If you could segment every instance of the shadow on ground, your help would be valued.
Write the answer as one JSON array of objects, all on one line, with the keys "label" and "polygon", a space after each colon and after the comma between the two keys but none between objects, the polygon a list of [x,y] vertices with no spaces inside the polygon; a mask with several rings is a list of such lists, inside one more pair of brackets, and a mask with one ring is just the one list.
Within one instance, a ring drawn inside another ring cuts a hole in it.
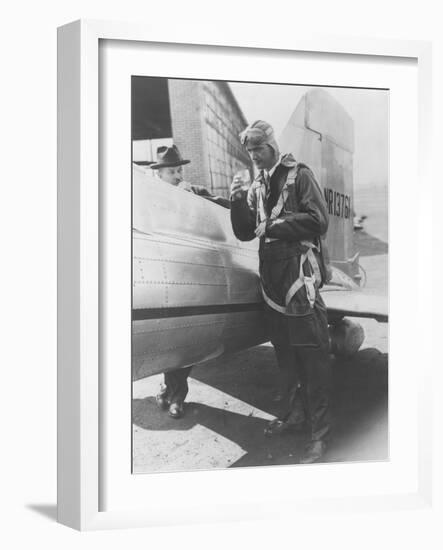
[{"label": "shadow on ground", "polygon": [[[333,364],[333,379],[332,410],[334,421],[334,437],[323,462],[342,462],[376,460],[386,460],[388,456],[388,356],[375,349],[364,349],[349,359],[334,359]],[[187,403],[185,417],[179,420],[170,419],[167,414],[157,409],[154,398],[150,396],[144,399],[134,399],[133,404],[133,423],[146,430],[189,430],[197,424],[204,425],[214,432],[238,444],[247,453],[231,466],[252,466],[292,464],[298,462],[304,441],[304,435],[287,435],[268,439],[262,434],[267,421],[261,418],[240,414],[221,408],[193,402]],[[277,415],[279,406],[275,399],[278,390],[277,381],[277,369],[273,347],[264,345],[241,352],[227,359],[210,362],[203,366],[194,367],[192,374],[193,378],[240,400],[271,415]]]},{"label": "shadow on ground", "polygon": [[294,463],[298,461],[300,451],[303,447],[302,440],[304,436],[283,437],[276,441],[264,436],[263,433],[268,421],[264,419],[237,413],[224,409],[193,402],[186,403],[186,415],[179,420],[169,418],[167,414],[157,409],[154,396],[145,398],[133,400],[133,420],[134,424],[145,430],[160,431],[172,430],[179,431],[191,430],[195,425],[200,425],[239,445],[247,454],[232,464],[236,466],[253,466]]},{"label": "shadow on ground", "polygon": [[50,520],[55,521],[57,520],[57,508],[56,504],[29,504],[25,507],[33,511]]}]

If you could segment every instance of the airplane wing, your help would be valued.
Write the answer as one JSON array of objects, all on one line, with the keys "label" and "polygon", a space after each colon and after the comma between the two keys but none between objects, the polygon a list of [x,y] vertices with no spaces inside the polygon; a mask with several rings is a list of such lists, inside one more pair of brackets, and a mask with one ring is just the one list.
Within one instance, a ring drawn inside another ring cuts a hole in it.
[{"label": "airplane wing", "polygon": [[328,316],[332,319],[345,317],[350,317],[373,318],[380,322],[388,322],[388,301],[387,297],[383,295],[379,295],[358,286],[351,277],[336,267],[331,266],[332,277],[328,284],[324,285],[321,290],[321,294],[328,311]]},{"label": "airplane wing", "polygon": [[327,285],[320,291],[326,305],[330,317],[352,317],[373,318],[380,322],[388,322],[388,305],[386,297],[369,293],[365,293],[364,290],[353,290],[342,288],[332,287]]}]

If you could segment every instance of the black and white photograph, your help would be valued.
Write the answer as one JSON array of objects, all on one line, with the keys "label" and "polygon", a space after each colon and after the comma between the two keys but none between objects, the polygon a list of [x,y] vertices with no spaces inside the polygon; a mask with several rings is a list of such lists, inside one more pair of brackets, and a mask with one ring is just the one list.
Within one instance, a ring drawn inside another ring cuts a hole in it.
[{"label": "black and white photograph", "polygon": [[133,75],[131,80],[132,160],[132,473],[137,474],[287,465],[389,461],[388,290],[389,90],[277,83],[211,81]]}]

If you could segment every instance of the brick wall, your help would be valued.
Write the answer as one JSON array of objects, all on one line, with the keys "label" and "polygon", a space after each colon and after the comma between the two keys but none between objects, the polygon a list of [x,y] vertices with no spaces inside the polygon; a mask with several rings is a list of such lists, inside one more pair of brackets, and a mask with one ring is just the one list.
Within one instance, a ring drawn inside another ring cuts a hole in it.
[{"label": "brick wall", "polygon": [[205,130],[203,118],[204,106],[201,85],[200,81],[169,79],[168,83],[172,124],[172,132],[173,140],[179,149],[184,158],[188,159],[192,162],[184,167],[185,180],[191,183],[211,188],[209,176],[208,157],[206,147]]},{"label": "brick wall", "polygon": [[246,121],[228,85],[223,82],[209,81],[202,83],[205,104],[205,119],[207,138],[207,144],[212,191],[217,195],[228,196],[230,184],[235,173],[246,168],[252,168],[249,156],[239,140],[239,133],[246,127]]},{"label": "brick wall", "polygon": [[234,174],[237,170],[251,166],[251,161],[239,142],[238,134],[246,125],[246,121],[239,110],[231,92],[224,83],[173,79],[168,81],[173,140],[185,158],[192,162],[184,167],[186,180],[192,183],[205,186],[215,194],[228,197],[230,183]]}]

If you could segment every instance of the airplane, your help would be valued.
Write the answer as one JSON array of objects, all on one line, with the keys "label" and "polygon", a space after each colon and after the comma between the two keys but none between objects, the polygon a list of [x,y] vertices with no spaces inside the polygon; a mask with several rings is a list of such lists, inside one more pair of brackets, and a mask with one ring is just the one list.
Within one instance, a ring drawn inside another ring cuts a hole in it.
[{"label": "airplane", "polygon": [[[258,275],[258,240],[243,243],[237,240],[232,231],[229,211],[219,205],[148,175],[143,168],[133,164],[133,274],[132,333],[133,380],[207,361],[266,342],[263,302]],[[358,254],[354,254],[352,246],[353,220],[352,212],[353,190],[352,174],[353,122],[338,102],[323,90],[313,89],[305,94],[292,115],[279,141],[282,151],[292,152],[312,168],[324,192],[330,215],[330,222],[326,242],[330,257],[331,279],[321,290],[331,326],[336,328],[345,317],[365,317],[388,322],[387,298],[365,294],[359,285]],[[335,343],[335,348],[348,355],[359,349],[364,337],[360,325],[353,325],[355,337],[348,350],[343,343]],[[340,334],[338,330],[331,330],[331,339]]]}]

